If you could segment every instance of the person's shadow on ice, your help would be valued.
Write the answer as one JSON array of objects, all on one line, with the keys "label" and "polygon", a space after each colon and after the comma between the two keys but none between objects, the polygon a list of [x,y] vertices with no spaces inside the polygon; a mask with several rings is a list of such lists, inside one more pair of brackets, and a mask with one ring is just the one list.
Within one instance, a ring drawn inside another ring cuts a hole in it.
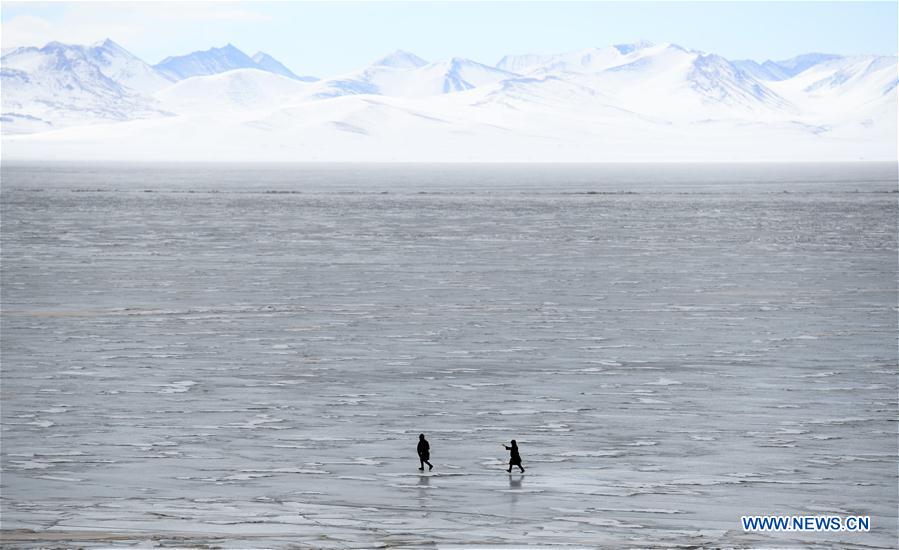
[{"label": "person's shadow on ice", "polygon": [[520,474],[516,476],[511,474],[509,476],[509,489],[522,489],[522,483],[524,476]]}]

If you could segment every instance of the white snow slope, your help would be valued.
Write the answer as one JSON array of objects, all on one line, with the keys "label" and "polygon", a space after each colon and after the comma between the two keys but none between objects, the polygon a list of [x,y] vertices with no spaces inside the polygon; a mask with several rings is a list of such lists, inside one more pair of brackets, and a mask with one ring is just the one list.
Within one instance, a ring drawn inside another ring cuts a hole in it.
[{"label": "white snow slope", "polygon": [[[247,57],[254,66],[233,69],[217,57],[202,66],[209,75],[189,76],[177,82],[108,41],[89,47],[50,44],[43,48],[20,48],[2,56],[3,159],[347,161],[633,161],[896,160],[897,57],[893,56],[847,56],[808,54],[779,62],[729,61],[723,57],[668,44],[656,45],[645,41],[555,55],[506,56],[493,67],[460,57],[430,63],[408,52],[397,51],[355,72],[312,82],[291,78],[279,69],[265,69],[231,45],[228,60]],[[196,61],[206,51],[172,59]]]}]

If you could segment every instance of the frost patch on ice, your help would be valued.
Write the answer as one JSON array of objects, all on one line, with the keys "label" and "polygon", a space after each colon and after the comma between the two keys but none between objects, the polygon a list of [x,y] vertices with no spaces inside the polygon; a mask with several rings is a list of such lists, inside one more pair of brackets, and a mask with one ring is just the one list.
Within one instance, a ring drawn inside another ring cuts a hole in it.
[{"label": "frost patch on ice", "polygon": [[176,381],[166,385],[160,386],[162,388],[156,393],[165,394],[183,393],[189,391],[192,386],[196,385],[196,381],[186,380]]},{"label": "frost patch on ice", "polygon": [[806,423],[820,425],[839,425],[870,422],[874,419],[861,417],[847,417],[843,418],[835,418],[815,420],[808,420]]},{"label": "frost patch on ice", "polygon": [[683,383],[676,380],[664,377],[660,377],[657,381],[645,383],[645,385],[661,386],[681,385]]},{"label": "frost patch on ice", "polygon": [[599,527],[623,528],[630,529],[641,529],[645,527],[639,524],[629,523],[609,518],[577,517],[557,517],[553,519],[560,521],[564,521],[582,523]]},{"label": "frost patch on ice", "polygon": [[238,423],[230,424],[231,427],[246,429],[255,429],[259,428],[272,429],[286,429],[278,426],[268,426],[268,424],[274,424],[286,422],[286,419],[274,418],[267,414],[259,414],[254,417],[242,423]]},{"label": "frost patch on ice", "polygon": [[254,474],[279,474],[283,473],[304,474],[328,474],[328,471],[320,469],[298,468],[273,468],[271,469],[243,469],[239,472]]},{"label": "frost patch on ice", "polygon": [[47,420],[36,420],[25,424],[36,426],[40,428],[48,428],[54,426],[55,424],[54,422]]},{"label": "frost patch on ice", "polygon": [[46,462],[38,461],[9,461],[9,463],[13,468],[22,470],[45,469],[50,468],[51,464]]},{"label": "frost patch on ice", "polygon": [[625,454],[623,451],[616,451],[569,451],[561,453],[561,456],[568,457],[619,457]]},{"label": "frost patch on ice", "polygon": [[45,475],[43,476],[36,476],[36,478],[54,481],[59,481],[71,483],[76,483],[84,481],[84,479],[78,478],[73,478],[58,476],[51,476]]},{"label": "frost patch on ice", "polygon": [[375,466],[382,465],[383,462],[371,458],[361,457],[357,457],[353,459],[354,463],[362,465],[368,465]]}]

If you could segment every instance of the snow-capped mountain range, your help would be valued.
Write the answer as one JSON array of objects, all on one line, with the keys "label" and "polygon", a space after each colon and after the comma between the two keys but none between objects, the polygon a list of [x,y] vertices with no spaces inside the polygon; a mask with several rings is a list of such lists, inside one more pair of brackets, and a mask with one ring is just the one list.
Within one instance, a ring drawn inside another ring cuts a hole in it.
[{"label": "snow-capped mountain range", "polygon": [[896,159],[897,58],[893,56],[847,56],[813,53],[781,61],[728,60],[719,55],[644,41],[553,55],[507,55],[492,66],[460,57],[430,62],[400,49],[354,72],[321,79],[298,75],[263,51],[250,57],[233,45],[168,58],[155,65],[148,64],[109,39],[89,46],[53,44],[9,50],[0,59],[4,158],[57,158],[209,160],[329,160],[482,161],[737,160]]},{"label": "snow-capped mountain range", "polygon": [[237,69],[256,69],[281,75],[292,79],[306,81],[316,81],[313,77],[299,77],[278,61],[264,52],[257,52],[254,56],[250,57],[230,43],[221,48],[211,48],[205,51],[198,51],[182,56],[168,57],[152,68],[173,81],[183,80],[191,77],[217,74]]}]

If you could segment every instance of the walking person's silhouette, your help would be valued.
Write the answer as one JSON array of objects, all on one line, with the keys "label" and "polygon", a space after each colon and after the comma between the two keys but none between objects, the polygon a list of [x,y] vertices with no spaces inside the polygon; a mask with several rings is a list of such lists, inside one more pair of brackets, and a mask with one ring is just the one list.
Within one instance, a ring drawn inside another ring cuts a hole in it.
[{"label": "walking person's silhouette", "polygon": [[511,443],[511,447],[507,446],[503,443],[503,447],[511,452],[510,455],[509,467],[507,471],[511,473],[512,466],[518,466],[523,474],[525,470],[522,466],[521,459],[516,441],[512,439]]},{"label": "walking person's silhouette", "polygon": [[429,471],[433,469],[433,465],[429,461],[429,443],[425,438],[424,434],[419,434],[419,441],[417,447],[417,451],[420,461],[420,466],[419,470],[424,471],[424,464],[428,464],[429,468]]}]

